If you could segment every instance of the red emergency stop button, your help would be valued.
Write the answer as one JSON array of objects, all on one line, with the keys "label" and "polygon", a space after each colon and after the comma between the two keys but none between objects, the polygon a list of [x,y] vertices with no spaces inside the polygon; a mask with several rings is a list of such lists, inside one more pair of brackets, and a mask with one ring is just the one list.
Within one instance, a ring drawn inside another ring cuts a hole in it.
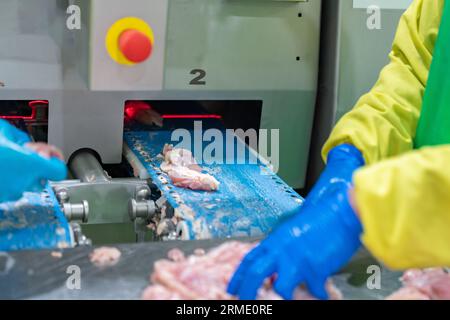
[{"label": "red emergency stop button", "polygon": [[139,63],[143,62],[149,58],[152,52],[153,47],[151,40],[147,35],[140,31],[131,29],[125,31],[120,35],[119,40],[119,47],[124,56],[130,61],[135,63]]},{"label": "red emergency stop button", "polygon": [[125,17],[113,23],[107,32],[105,39],[105,46],[108,53],[111,58],[120,65],[131,67],[148,60],[154,50],[154,45],[155,39],[153,31],[150,25],[145,21],[136,17]]}]

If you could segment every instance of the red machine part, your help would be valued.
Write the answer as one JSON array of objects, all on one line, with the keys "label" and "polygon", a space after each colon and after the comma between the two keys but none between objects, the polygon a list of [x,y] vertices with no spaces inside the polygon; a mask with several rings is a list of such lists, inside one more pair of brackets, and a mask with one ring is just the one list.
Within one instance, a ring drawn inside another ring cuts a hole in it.
[{"label": "red machine part", "polygon": [[15,116],[4,115],[0,115],[1,120],[2,119],[9,120],[35,120],[36,118],[36,107],[39,105],[45,105],[48,107],[49,102],[46,100],[33,100],[28,103],[28,105],[31,109],[31,115],[27,116],[19,116],[13,115]]},{"label": "red machine part", "polygon": [[124,56],[130,61],[135,63],[139,63],[143,62],[148,59],[151,55],[153,48],[152,42],[147,35],[140,31],[131,29],[125,31],[120,35],[119,40],[119,47]]}]

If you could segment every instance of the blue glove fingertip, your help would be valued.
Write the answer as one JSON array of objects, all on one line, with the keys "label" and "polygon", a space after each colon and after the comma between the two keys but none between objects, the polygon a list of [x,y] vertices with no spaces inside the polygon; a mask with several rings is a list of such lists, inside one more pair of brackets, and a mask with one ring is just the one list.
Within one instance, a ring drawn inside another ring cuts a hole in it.
[{"label": "blue glove fingertip", "polygon": [[231,279],[227,288],[227,292],[232,295],[237,295],[239,291],[248,269],[252,266],[253,262],[263,253],[263,249],[262,244],[260,244],[250,251],[244,258],[238,267]]},{"label": "blue glove fingertip", "polygon": [[277,280],[274,285],[274,289],[283,299],[288,300],[292,300],[293,298],[293,294],[297,286],[301,284],[302,281],[298,279],[294,279],[293,277],[285,276],[284,278],[282,274],[279,274],[279,278]]},{"label": "blue glove fingertip", "polygon": [[303,259],[298,259],[294,265],[289,255],[282,254],[279,258],[278,263],[277,278],[274,284],[274,289],[283,299],[288,300],[292,300],[295,288],[303,283],[306,272],[304,268],[305,263]]},{"label": "blue glove fingertip", "polygon": [[312,295],[321,300],[328,300],[329,298],[328,294],[326,290],[326,280],[321,280],[311,279],[306,282],[309,291]]},{"label": "blue glove fingertip", "polygon": [[5,120],[1,119],[0,120],[0,139],[9,140],[9,141],[19,145],[22,146],[26,143],[30,142],[31,140],[28,134],[21,130],[17,128]]},{"label": "blue glove fingertip", "polygon": [[263,284],[265,279],[267,278],[275,272],[275,262],[271,255],[267,255],[259,258],[260,259],[255,260],[251,267],[248,270],[246,274],[246,280],[244,285],[242,285],[238,293],[239,299],[244,300],[254,300],[256,297],[259,289]]},{"label": "blue glove fingertip", "polygon": [[50,165],[52,169],[52,172],[49,172],[49,174],[48,179],[54,181],[60,181],[66,179],[68,174],[68,170],[66,164],[61,160],[56,158],[52,158],[48,161],[50,161]]},{"label": "blue glove fingertip", "polygon": [[227,289],[227,293],[231,295],[236,295],[238,291],[239,287],[239,285],[242,281],[243,277],[242,275],[242,271],[239,270],[235,272],[235,273],[232,277],[228,285]]},{"label": "blue glove fingertip", "polygon": [[36,187],[41,185],[41,181],[44,181],[46,185],[48,180],[53,181],[60,181],[66,179],[68,172],[67,168],[65,163],[59,159],[55,158],[50,158],[50,159],[43,157],[36,153],[34,153],[29,156],[30,159],[34,159],[33,165],[36,167],[35,175],[36,179]]}]

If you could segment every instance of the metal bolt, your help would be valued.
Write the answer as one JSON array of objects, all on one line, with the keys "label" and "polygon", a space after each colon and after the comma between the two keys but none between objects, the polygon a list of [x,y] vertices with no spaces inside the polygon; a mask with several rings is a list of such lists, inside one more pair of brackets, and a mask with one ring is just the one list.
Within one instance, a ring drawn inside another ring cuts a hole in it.
[{"label": "metal bolt", "polygon": [[63,189],[58,190],[56,194],[57,198],[61,204],[62,204],[69,201],[70,197],[68,192],[67,189],[63,188]]},{"label": "metal bolt", "polygon": [[148,200],[144,200],[138,201],[135,199],[130,199],[129,204],[129,215],[131,220],[133,221],[137,219],[138,218],[146,219],[150,219],[156,212],[156,206],[154,202],[155,201]]},{"label": "metal bolt", "polygon": [[148,199],[150,195],[150,191],[148,187],[141,187],[137,190],[136,194],[136,198],[138,201]]},{"label": "metal bolt", "polygon": [[63,211],[66,217],[69,221],[75,221],[73,220],[81,221],[85,224],[88,220],[89,210],[89,206],[88,202],[85,200],[81,203],[75,204],[67,203],[63,203]]}]

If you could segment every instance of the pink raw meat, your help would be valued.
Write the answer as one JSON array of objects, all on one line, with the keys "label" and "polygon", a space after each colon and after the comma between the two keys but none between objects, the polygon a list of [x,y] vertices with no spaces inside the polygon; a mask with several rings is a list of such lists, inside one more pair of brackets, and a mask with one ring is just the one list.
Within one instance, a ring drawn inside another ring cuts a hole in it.
[{"label": "pink raw meat", "polygon": [[186,259],[184,253],[180,250],[176,248],[171,250],[170,250],[167,255],[169,259],[175,262],[180,262],[185,260]]},{"label": "pink raw meat", "polygon": [[182,300],[182,298],[179,294],[174,291],[172,291],[161,285],[152,285],[145,289],[142,295],[142,299],[145,300]]},{"label": "pink raw meat", "polygon": [[388,300],[430,300],[430,298],[426,295],[416,288],[412,287],[403,287],[392,294],[385,299]]},{"label": "pink raw meat", "polygon": [[119,260],[121,256],[121,252],[116,248],[112,247],[101,247],[96,249],[92,252],[91,253],[89,257],[91,262],[98,267],[106,267],[116,265]]},{"label": "pink raw meat", "polygon": [[193,190],[214,191],[218,189],[220,183],[212,176],[208,174],[204,174],[184,167],[173,167],[168,173],[174,185],[179,187],[192,189]]},{"label": "pink raw meat", "polygon": [[202,169],[196,162],[192,154],[189,150],[174,148],[172,145],[166,144],[163,150],[164,162],[160,165],[161,170],[168,174],[174,185],[180,187],[194,190],[213,191],[217,190],[220,184],[212,175],[201,173]]},{"label": "pink raw meat", "polygon": [[[160,300],[171,299],[206,300],[230,300],[235,298],[226,292],[227,285],[234,272],[244,257],[256,244],[244,243],[233,241],[224,244],[211,250],[206,254],[201,254],[202,252],[198,250],[192,255],[182,259],[179,251],[170,250],[170,255],[178,261],[162,260],[157,261],[154,266],[154,271],[151,277],[152,284],[143,292],[142,299]],[[275,300],[282,299],[271,288],[270,281],[266,281],[265,285],[258,291],[258,299],[263,300]],[[307,291],[300,287],[294,292],[294,298],[302,300],[309,299],[314,299]],[[332,299],[341,299],[342,297],[339,291],[329,281],[327,284],[327,289]]]},{"label": "pink raw meat", "polygon": [[403,286],[402,288],[388,297],[387,299],[394,300],[450,300],[450,275],[441,268],[430,268],[425,270],[416,269],[412,269],[405,272],[401,279]]},{"label": "pink raw meat", "polygon": [[169,171],[174,167],[185,167],[198,172],[202,172],[202,169],[197,163],[191,151],[184,149],[178,148],[174,148],[173,145],[165,144],[163,151],[164,161],[161,165],[161,169],[165,172]]}]

